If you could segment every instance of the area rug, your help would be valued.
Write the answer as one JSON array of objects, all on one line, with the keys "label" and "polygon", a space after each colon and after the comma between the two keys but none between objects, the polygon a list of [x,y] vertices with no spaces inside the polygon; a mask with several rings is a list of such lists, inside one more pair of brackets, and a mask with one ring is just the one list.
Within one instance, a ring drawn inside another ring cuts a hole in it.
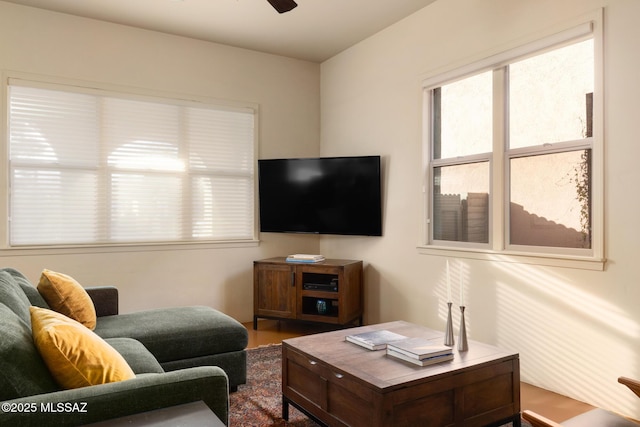
[{"label": "area rug", "polygon": [[[319,427],[319,425],[311,420],[305,415],[290,405],[289,410],[289,421],[285,421],[281,418],[282,412],[281,387],[281,345],[270,345],[247,350],[247,383],[239,386],[238,391],[230,394],[230,427]],[[523,422],[523,427],[530,427],[529,423]],[[502,427],[510,427],[510,423]]]},{"label": "area rug", "polygon": [[289,421],[285,421],[281,418],[282,412],[281,385],[281,345],[264,346],[247,350],[247,383],[239,386],[238,391],[230,394],[230,427],[318,427],[319,425],[311,420],[305,415],[292,406],[289,406]]}]

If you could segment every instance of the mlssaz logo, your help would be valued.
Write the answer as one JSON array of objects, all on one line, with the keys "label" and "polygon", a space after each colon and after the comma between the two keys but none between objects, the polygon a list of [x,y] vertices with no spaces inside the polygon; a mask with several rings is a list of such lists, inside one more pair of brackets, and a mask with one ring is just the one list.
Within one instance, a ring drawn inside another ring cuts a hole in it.
[{"label": "mlssaz logo", "polygon": [[40,412],[55,413],[59,412],[62,413],[87,413],[87,402],[61,402],[55,403],[50,402],[46,403],[40,403]]}]

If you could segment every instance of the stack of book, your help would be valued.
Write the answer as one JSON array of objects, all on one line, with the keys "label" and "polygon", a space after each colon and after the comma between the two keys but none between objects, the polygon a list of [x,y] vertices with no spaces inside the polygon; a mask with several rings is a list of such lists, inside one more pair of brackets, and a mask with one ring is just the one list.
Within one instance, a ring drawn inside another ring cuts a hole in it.
[{"label": "stack of book", "polygon": [[345,337],[346,341],[353,343],[370,350],[381,350],[387,348],[387,345],[394,342],[407,339],[407,337],[387,330],[380,330],[378,331],[366,332],[364,333],[349,335]]},{"label": "stack of book", "polygon": [[426,366],[446,361],[452,360],[454,356],[452,348],[447,346],[434,344],[434,343],[422,338],[408,338],[408,339],[397,341],[390,343],[386,346],[387,355],[399,359],[421,366]]},{"label": "stack of book", "polygon": [[316,263],[321,262],[325,260],[324,256],[320,255],[308,254],[292,254],[294,255],[289,255],[286,259],[287,262],[311,263]]}]

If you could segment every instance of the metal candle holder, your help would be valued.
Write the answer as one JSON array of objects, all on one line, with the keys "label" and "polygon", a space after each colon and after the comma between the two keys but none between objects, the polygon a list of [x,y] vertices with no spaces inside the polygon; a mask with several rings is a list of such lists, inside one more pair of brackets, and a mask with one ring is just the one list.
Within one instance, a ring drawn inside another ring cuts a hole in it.
[{"label": "metal candle holder", "polygon": [[459,351],[468,351],[468,346],[466,330],[466,324],[464,312],[465,310],[465,306],[460,306],[461,316],[459,333],[458,348]]},{"label": "metal candle holder", "polygon": [[453,346],[454,344],[454,339],[452,319],[452,314],[451,307],[452,309],[452,304],[451,302],[447,302],[448,308],[447,320],[445,333],[444,340],[444,345],[449,346]]}]

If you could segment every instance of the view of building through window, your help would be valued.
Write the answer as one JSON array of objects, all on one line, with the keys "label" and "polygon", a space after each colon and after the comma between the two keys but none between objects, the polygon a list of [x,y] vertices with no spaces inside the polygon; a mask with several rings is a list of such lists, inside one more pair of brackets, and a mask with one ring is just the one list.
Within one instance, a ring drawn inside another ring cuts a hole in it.
[{"label": "view of building through window", "polygon": [[433,201],[434,217],[433,232],[435,240],[488,243],[489,235],[489,205],[490,177],[489,156],[493,147],[492,80],[492,72],[488,71],[441,87],[434,90],[434,149],[433,157],[447,162],[441,166],[434,168],[434,197]]}]

